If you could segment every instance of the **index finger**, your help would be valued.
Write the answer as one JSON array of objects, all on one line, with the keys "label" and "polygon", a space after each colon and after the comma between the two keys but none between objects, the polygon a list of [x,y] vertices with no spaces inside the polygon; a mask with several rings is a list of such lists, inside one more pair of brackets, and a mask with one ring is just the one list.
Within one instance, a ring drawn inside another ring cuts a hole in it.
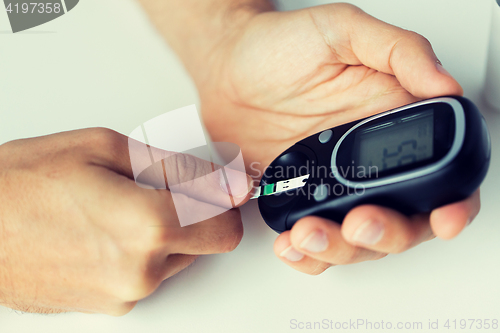
[{"label": "index finger", "polygon": [[246,173],[235,170],[212,163],[188,154],[174,153],[168,157],[157,162],[148,167],[135,178],[136,182],[142,185],[150,186],[155,189],[167,189],[173,193],[181,193],[190,198],[220,206],[230,208],[240,206],[248,200],[253,181]]},{"label": "index finger", "polygon": [[143,188],[162,190],[169,190],[174,193],[181,193],[193,199],[213,204],[221,207],[230,208],[241,206],[249,199],[253,183],[253,179],[244,172],[228,167],[224,167],[191,155],[171,152],[156,148],[135,140],[114,131],[96,128],[95,132],[101,139],[97,141],[101,147],[93,158],[93,163],[104,167],[128,178]]}]

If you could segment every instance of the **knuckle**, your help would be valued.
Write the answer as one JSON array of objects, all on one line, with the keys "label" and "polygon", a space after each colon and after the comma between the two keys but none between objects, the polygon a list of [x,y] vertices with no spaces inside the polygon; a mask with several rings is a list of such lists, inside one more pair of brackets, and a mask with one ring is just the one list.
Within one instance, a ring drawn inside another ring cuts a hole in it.
[{"label": "knuckle", "polygon": [[125,161],[125,158],[130,164],[129,153],[128,138],[125,136],[113,130],[106,128],[93,128],[88,131],[90,132],[85,132],[85,137],[80,148],[87,153],[87,155],[94,159],[97,164],[104,163],[104,165],[111,164],[116,165],[118,161]]},{"label": "knuckle", "polygon": [[331,4],[331,6],[334,6],[335,10],[335,11],[339,11],[343,13],[341,14],[357,14],[363,11],[358,7],[352,4],[348,3],[337,3],[335,4]]},{"label": "knuckle", "polygon": [[243,236],[243,228],[240,223],[237,228],[234,228],[223,237],[222,238],[220,243],[221,245],[220,252],[223,253],[227,253],[232,251],[235,250],[241,241]]},{"label": "knuckle", "polygon": [[320,262],[307,274],[311,275],[316,276],[322,273],[328,269],[330,267],[335,266],[331,264],[324,262]]},{"label": "knuckle", "polygon": [[411,41],[416,43],[419,44],[430,46],[431,46],[431,44],[429,40],[425,37],[413,31],[407,30],[406,31],[406,38]]},{"label": "knuckle", "polygon": [[[346,18],[350,21],[354,20],[358,16],[364,13],[360,8],[352,4],[348,3],[336,3],[332,4],[328,4],[322,7],[324,9],[319,11],[318,8],[313,7],[308,9],[310,16],[314,19],[316,26],[321,26],[326,23],[328,27],[330,21],[336,22],[339,21],[339,18]],[[322,29],[322,33],[328,33],[328,31]]]},{"label": "knuckle", "polygon": [[212,240],[214,244],[217,244],[218,248],[218,252],[223,253],[234,251],[241,241],[244,233],[243,226],[240,218],[239,213],[235,212],[232,210],[225,213],[229,223],[226,223],[223,227],[224,231],[219,233],[214,233],[214,239]]},{"label": "knuckle", "polygon": [[104,142],[104,143],[110,141],[114,140],[118,133],[110,129],[102,127],[95,127],[97,128],[93,128],[89,129],[88,137],[95,141]]},{"label": "knuckle", "polygon": [[131,271],[125,272],[122,275],[121,283],[117,284],[116,288],[116,296],[121,300],[125,302],[132,302],[140,300],[150,295],[157,287],[159,285],[160,279],[157,279],[151,276],[149,269],[139,268],[136,273]]},{"label": "knuckle", "polygon": [[124,136],[113,130],[106,128],[91,128],[87,134],[88,139],[89,143],[97,146],[101,149],[103,149],[108,152],[113,152],[122,147],[124,143],[127,144],[124,140]]},{"label": "knuckle", "polygon": [[144,243],[148,244],[147,247],[155,250],[163,247],[167,244],[170,244],[174,242],[176,238],[176,234],[174,229],[177,229],[177,227],[172,227],[164,225],[160,225],[162,226],[158,226],[150,228],[150,235],[146,238]]},{"label": "knuckle", "polygon": [[[161,253],[164,252],[157,245],[146,244],[143,239],[126,249],[122,249],[122,254],[109,263],[115,268],[113,278],[108,280],[107,288],[113,296],[123,302],[132,302],[137,301],[146,297],[153,293],[162,281],[164,257]],[[140,245],[143,245],[141,250]]]},{"label": "knuckle", "polygon": [[125,315],[129,313],[135,306],[137,302],[133,301],[135,302],[125,302],[119,305],[107,310],[105,313],[108,315],[116,317],[120,317]]}]

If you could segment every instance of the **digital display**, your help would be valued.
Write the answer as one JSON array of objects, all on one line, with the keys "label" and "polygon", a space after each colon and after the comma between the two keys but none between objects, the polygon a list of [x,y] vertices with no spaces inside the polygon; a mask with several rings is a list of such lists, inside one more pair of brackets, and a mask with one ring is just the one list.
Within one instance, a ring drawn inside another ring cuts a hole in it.
[{"label": "digital display", "polygon": [[408,165],[434,157],[433,156],[434,126],[434,110],[430,109],[415,114],[394,119],[390,121],[379,123],[370,127],[359,129],[355,136],[354,151],[354,160],[358,167],[376,167],[378,172],[380,172],[402,166]]}]

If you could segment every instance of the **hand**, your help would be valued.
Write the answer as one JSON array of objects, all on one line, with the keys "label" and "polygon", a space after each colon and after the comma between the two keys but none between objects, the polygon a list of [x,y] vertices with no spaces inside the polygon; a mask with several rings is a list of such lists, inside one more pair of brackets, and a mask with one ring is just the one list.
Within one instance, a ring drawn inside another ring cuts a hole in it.
[{"label": "hand", "polygon": [[[251,15],[233,34],[226,34],[207,60],[211,70],[205,75],[195,75],[201,98],[203,115],[207,127],[215,141],[229,141],[239,144],[254,175],[260,176],[267,165],[280,153],[301,139],[319,131],[423,99],[444,95],[462,95],[462,88],[441,66],[428,41],[422,36],[379,21],[354,6],[346,4],[332,4],[289,12],[264,12]],[[316,217],[307,217],[297,222],[291,231],[282,233],[276,240],[275,252],[284,262],[301,271],[312,274],[322,273],[328,266],[381,258],[389,253],[400,253],[436,235],[445,239],[454,238],[479,211],[479,192],[466,200],[434,210],[431,214],[407,217],[389,209],[373,206],[361,206],[351,211],[341,225]]]},{"label": "hand", "polygon": [[[181,228],[174,208],[171,191],[143,189],[134,182],[129,155],[128,138],[110,130],[102,129],[88,129],[11,142],[0,146],[0,261],[0,304],[23,311],[44,313],[74,311],[123,315],[132,309],[138,300],[152,293],[163,280],[177,273],[192,263],[198,255],[232,251],[238,244],[243,232],[239,211],[234,209],[202,222]],[[191,186],[185,190],[197,192],[198,200],[218,204],[218,198],[226,197],[216,173],[209,174],[213,166],[209,163],[187,155],[179,154],[169,158],[165,166],[174,184],[195,178],[199,173],[208,175],[202,192]],[[250,179],[244,177],[246,191]]]}]

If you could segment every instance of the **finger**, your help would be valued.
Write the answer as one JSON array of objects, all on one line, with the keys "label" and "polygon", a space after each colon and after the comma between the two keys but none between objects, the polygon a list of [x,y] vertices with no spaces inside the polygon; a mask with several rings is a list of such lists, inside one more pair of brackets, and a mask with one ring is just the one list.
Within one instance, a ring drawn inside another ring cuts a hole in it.
[{"label": "finger", "polygon": [[94,153],[96,157],[95,164],[105,167],[131,179],[135,179],[137,183],[147,188],[162,189],[168,189],[173,192],[182,193],[192,198],[223,207],[230,208],[241,205],[249,199],[249,193],[253,187],[253,181],[251,177],[240,171],[223,167],[188,154],[174,153],[149,146],[108,129],[93,129],[86,132],[90,139],[90,144],[99,147]]},{"label": "finger", "polygon": [[317,275],[323,272],[328,268],[332,266],[332,264],[311,258],[296,250],[295,250],[291,244],[290,237],[290,231],[286,231],[279,235],[276,240],[274,244],[274,251],[278,258],[291,267],[301,272],[312,275]]},{"label": "finger", "polygon": [[214,217],[205,220],[199,223],[193,224],[184,227],[160,226],[156,226],[159,228],[165,228],[157,230],[163,235],[162,243],[164,244],[165,252],[173,254],[177,253],[182,254],[196,255],[222,253],[233,251],[241,241],[243,234],[243,227],[239,210],[232,209]]},{"label": "finger", "polygon": [[339,27],[328,26],[326,40],[331,42],[330,47],[348,64],[357,65],[361,64],[387,74],[395,75],[401,85],[413,95],[420,98],[427,98],[445,95],[462,95],[463,91],[459,84],[440,64],[428,40],[420,35],[383,22],[371,16],[354,6],[350,5],[343,5],[340,10],[333,11],[334,19],[329,22],[348,22]]},{"label": "finger", "polygon": [[138,301],[133,301],[129,302],[122,302],[118,304],[116,304],[113,308],[102,311],[102,313],[105,313],[111,316],[119,317],[127,314],[131,311],[132,311]]},{"label": "finger", "polygon": [[[152,246],[160,250],[163,255],[178,254],[198,255],[230,252],[236,248],[243,235],[243,228],[239,209],[228,209],[193,199],[179,193],[172,193],[166,190],[149,190],[137,187],[133,182],[124,182],[118,175],[107,169],[102,169],[108,183],[102,185],[113,198],[127,198],[121,201],[126,220],[139,220],[146,229],[137,231],[138,238],[147,237]],[[131,202],[135,203],[133,209],[128,209]],[[102,180],[103,176],[97,179]]]},{"label": "finger", "polygon": [[163,273],[163,281],[174,275],[178,273],[193,263],[199,256],[194,255],[174,254],[169,254],[165,262],[165,269]]},{"label": "finger", "polygon": [[342,236],[351,244],[369,249],[386,253],[400,253],[432,237],[432,231],[429,224],[428,215],[424,214],[407,217],[393,210],[387,208],[370,205],[363,205],[355,208],[348,213],[344,220],[342,227]]},{"label": "finger", "polygon": [[294,249],[314,259],[333,264],[348,264],[371,260],[379,259],[385,256],[385,253],[380,253],[350,244],[344,239],[341,233],[341,226],[335,222],[322,218],[313,216],[309,216],[297,221],[290,232],[290,240]]},{"label": "finger", "polygon": [[451,239],[458,235],[477,215],[480,209],[480,193],[478,189],[473,195],[463,201],[441,207],[431,212],[430,219],[430,224],[436,236],[445,239]]},{"label": "finger", "polygon": [[[158,189],[168,189],[172,192],[182,193],[192,198],[225,207],[233,207],[245,203],[253,184],[251,177],[241,170],[235,170],[221,166],[188,154],[170,152],[146,145],[129,137],[128,143],[130,158],[136,182],[146,184]],[[143,170],[144,164],[148,166]]]},{"label": "finger", "polygon": [[242,237],[243,229],[239,210],[222,207],[194,199],[180,193],[172,193],[167,190],[151,190],[140,188],[130,181],[123,182],[122,177],[110,170],[103,168],[99,168],[101,175],[97,174],[97,181],[103,188],[102,202],[108,202],[110,197],[114,206],[119,199],[119,205],[122,209],[123,218],[127,221],[140,220],[140,224],[147,228],[145,233],[137,229],[138,237],[142,234],[149,238],[152,245],[161,248],[164,254],[180,253],[197,255],[228,252],[233,250],[238,244]]},{"label": "finger", "polygon": [[253,187],[253,181],[246,173],[220,166],[188,154],[176,153],[151,165],[135,178],[137,183],[145,184],[157,189],[167,189],[174,193],[181,193],[186,195],[191,198],[223,207],[231,208],[236,206],[240,206],[248,200],[250,191]]}]

